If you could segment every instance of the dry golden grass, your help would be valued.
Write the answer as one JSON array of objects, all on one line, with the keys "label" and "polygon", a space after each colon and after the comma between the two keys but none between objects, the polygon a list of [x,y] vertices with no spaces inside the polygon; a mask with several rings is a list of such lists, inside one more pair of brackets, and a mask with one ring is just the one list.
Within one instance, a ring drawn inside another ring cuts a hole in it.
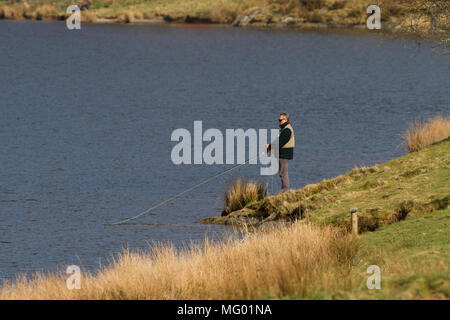
[{"label": "dry golden grass", "polygon": [[0,9],[0,19],[14,19],[18,20],[25,19],[32,19],[41,20],[45,18],[53,18],[58,17],[57,10],[53,5],[45,4],[35,7],[30,6],[28,3],[18,3],[9,6],[3,5]]},{"label": "dry golden grass", "polygon": [[[338,25],[351,27],[355,25],[364,25],[367,19],[366,8],[373,3],[369,0],[213,0],[151,0],[97,0],[92,3],[91,9],[83,11],[82,15],[86,12],[93,12],[86,18],[90,21],[129,23],[140,22],[144,20],[157,20],[161,23],[161,16],[167,22],[188,23],[210,23],[231,24],[239,17],[260,11],[253,19],[252,24],[261,26],[278,25],[284,18],[291,17],[299,27],[304,23],[308,27],[322,23],[333,27]],[[382,9],[382,19],[395,25],[395,29],[421,34],[426,32],[430,29],[429,8],[432,4],[436,4],[438,9],[437,22],[437,27],[444,40],[448,42],[448,18],[449,6],[446,0],[404,0],[392,1],[377,1]],[[0,19],[14,19],[61,20],[66,17],[67,2],[44,2],[36,0],[30,0],[25,3],[9,3],[0,0],[3,7],[0,11]],[[54,10],[49,15],[42,14],[40,6],[52,6]]]},{"label": "dry golden grass", "polygon": [[225,206],[222,215],[226,215],[231,212],[239,210],[243,208],[248,204],[263,199],[268,193],[268,189],[266,184],[265,186],[262,182],[256,181],[251,181],[247,182],[244,178],[238,178],[231,184],[228,187],[224,194],[224,198]]},{"label": "dry golden grass", "polygon": [[0,9],[0,18],[5,19],[23,19],[28,13],[29,6],[26,4],[16,4],[18,5],[10,6],[2,6]]},{"label": "dry golden grass", "polygon": [[94,13],[96,12],[88,11],[83,11],[80,16],[81,17],[81,21],[84,22],[89,23],[93,23],[97,22],[98,19],[96,14]]},{"label": "dry golden grass", "polygon": [[123,23],[133,23],[135,20],[135,13],[132,11],[128,10],[121,13],[117,16],[117,21]]},{"label": "dry golden grass", "polygon": [[34,15],[37,20],[41,20],[47,17],[57,15],[57,11],[56,8],[51,5],[47,4],[45,4],[40,6],[39,6],[35,9],[34,14]]},{"label": "dry golden grass", "polygon": [[12,19],[14,16],[10,7],[6,6],[2,6],[1,8],[0,6],[0,19]]},{"label": "dry golden grass", "polygon": [[348,289],[358,277],[351,276],[351,267],[359,250],[359,240],[350,235],[330,227],[320,228],[300,221],[288,226],[280,226],[264,231],[246,234],[242,239],[232,238],[219,243],[207,241],[202,245],[194,245],[182,250],[178,250],[169,245],[152,247],[148,253],[125,251],[107,267],[100,270],[96,276],[89,274],[83,275],[80,290],[68,290],[66,286],[67,275],[37,275],[31,281],[21,277],[13,283],[4,284],[0,291],[0,299],[210,299],[252,299],[270,296],[277,297],[292,296],[305,297],[313,295],[316,291]]},{"label": "dry golden grass", "polygon": [[134,11],[134,16],[136,20],[142,20],[144,18],[144,14],[142,12],[138,11],[137,11],[135,13]]},{"label": "dry golden grass", "polygon": [[450,116],[436,116],[427,120],[429,121],[423,122],[416,121],[413,123],[411,123],[403,136],[405,142],[408,148],[409,152],[415,152],[420,150],[436,142],[442,141],[450,136]]}]

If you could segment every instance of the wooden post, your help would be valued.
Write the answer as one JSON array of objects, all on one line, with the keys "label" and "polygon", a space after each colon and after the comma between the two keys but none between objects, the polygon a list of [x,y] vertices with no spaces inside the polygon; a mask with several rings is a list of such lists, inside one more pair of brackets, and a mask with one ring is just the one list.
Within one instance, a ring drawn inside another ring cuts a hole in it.
[{"label": "wooden post", "polygon": [[350,209],[351,217],[352,233],[356,235],[358,234],[358,217],[357,212],[358,208],[352,208]]}]

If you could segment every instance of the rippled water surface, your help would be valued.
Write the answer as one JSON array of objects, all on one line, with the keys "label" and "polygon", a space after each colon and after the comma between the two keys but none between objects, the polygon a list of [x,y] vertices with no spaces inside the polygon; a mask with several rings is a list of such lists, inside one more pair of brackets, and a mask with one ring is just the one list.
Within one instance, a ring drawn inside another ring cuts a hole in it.
[{"label": "rippled water surface", "polygon": [[[259,178],[259,165],[244,166],[127,225],[113,227],[104,225],[132,216],[230,166],[174,165],[171,161],[171,132],[179,127],[193,131],[193,120],[202,120],[204,129],[213,128],[275,128],[279,111],[290,111],[296,135],[295,159],[290,162],[291,185],[295,188],[343,173],[356,166],[377,164],[406,153],[399,136],[410,121],[450,111],[449,72],[449,57],[436,54],[425,44],[419,48],[413,40],[390,39],[377,35],[346,34],[226,28],[221,27],[84,25],[82,31],[68,31],[62,23],[0,21],[0,278],[10,278],[19,273],[41,270],[56,270],[67,264],[76,264],[92,270],[125,247],[146,248],[153,241],[171,241],[178,246],[203,239],[208,234],[222,234],[227,228],[196,224],[200,219],[221,214],[222,192],[229,181],[238,175]],[[274,192],[280,189],[279,178],[265,178]]]}]

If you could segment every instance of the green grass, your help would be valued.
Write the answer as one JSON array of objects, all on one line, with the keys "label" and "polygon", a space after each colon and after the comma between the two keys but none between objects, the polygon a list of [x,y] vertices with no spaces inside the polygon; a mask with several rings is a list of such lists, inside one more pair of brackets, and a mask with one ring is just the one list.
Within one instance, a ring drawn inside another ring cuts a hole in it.
[{"label": "green grass", "polygon": [[380,267],[384,284],[381,290],[374,290],[369,293],[360,291],[360,294],[370,296],[374,298],[399,299],[450,299],[450,228],[450,209],[445,209],[418,216],[412,216],[398,223],[383,227],[376,231],[366,233],[361,237],[364,253],[363,265],[375,264]]},{"label": "green grass", "polygon": [[421,257],[426,255],[431,257],[450,258],[450,209],[436,211],[432,213],[414,217],[409,217],[403,221],[381,228],[375,232],[366,232],[361,238],[363,244],[370,250],[382,250],[386,253],[393,256],[402,254],[409,256]]}]

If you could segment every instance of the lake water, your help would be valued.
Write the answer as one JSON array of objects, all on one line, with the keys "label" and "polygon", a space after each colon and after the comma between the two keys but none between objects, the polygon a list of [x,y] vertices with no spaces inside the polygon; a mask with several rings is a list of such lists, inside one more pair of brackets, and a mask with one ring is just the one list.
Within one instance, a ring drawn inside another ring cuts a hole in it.
[{"label": "lake water", "polygon": [[[357,166],[378,164],[406,153],[400,137],[408,121],[450,111],[449,57],[436,54],[426,43],[420,46],[412,39],[391,39],[378,35],[248,29],[199,26],[153,26],[83,25],[81,31],[68,31],[64,23],[0,21],[0,278],[10,278],[19,273],[61,269],[64,265],[75,264],[92,271],[124,248],[147,248],[151,242],[171,241],[178,246],[228,231],[226,227],[201,225],[195,222],[210,216],[221,215],[223,189],[233,178],[242,175],[255,179],[260,178],[258,165],[243,166],[127,225],[112,226],[104,225],[132,216],[230,166],[222,165],[174,165],[171,161],[171,132],[179,127],[193,131],[193,120],[202,120],[204,129],[277,128],[278,112],[289,111],[296,136],[295,158],[290,163],[291,186],[295,188],[343,173]],[[281,189],[278,176],[265,178],[274,193]]]}]

